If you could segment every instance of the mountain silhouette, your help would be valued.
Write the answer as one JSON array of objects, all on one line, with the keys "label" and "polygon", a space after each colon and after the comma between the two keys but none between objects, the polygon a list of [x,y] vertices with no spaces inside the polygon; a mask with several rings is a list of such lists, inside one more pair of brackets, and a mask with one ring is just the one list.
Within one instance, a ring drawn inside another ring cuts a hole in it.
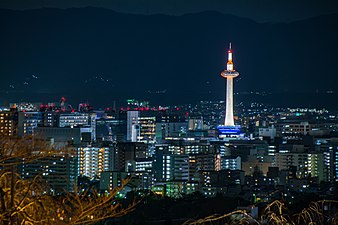
[{"label": "mountain silhouette", "polygon": [[235,82],[235,92],[244,93],[255,91],[270,93],[310,93],[332,91],[337,91],[338,76],[336,58],[338,47],[337,13],[289,23],[260,23],[247,19],[210,11],[179,16],[122,14],[106,9],[89,7],[72,9],[52,9],[48,8],[20,11],[0,9],[0,64],[1,84],[0,101],[28,100],[45,101],[65,95],[75,101],[88,101],[104,104],[120,98],[155,99],[171,103],[187,102],[205,99],[224,99],[225,91],[225,81],[219,74],[226,66],[226,52],[229,42],[233,44],[235,69],[241,73]]}]

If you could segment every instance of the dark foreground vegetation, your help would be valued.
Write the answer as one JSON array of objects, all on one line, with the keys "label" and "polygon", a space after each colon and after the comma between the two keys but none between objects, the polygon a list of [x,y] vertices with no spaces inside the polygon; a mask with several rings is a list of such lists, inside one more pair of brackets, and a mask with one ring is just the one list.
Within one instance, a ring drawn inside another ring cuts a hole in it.
[{"label": "dark foreground vegetation", "polygon": [[[338,201],[334,200],[319,200],[319,196],[307,194],[299,194],[297,200],[290,205],[285,199],[275,200],[270,203],[259,203],[253,204],[238,197],[225,197],[221,195],[211,198],[206,198],[199,193],[195,193],[184,197],[180,199],[163,198],[150,194],[139,204],[135,210],[127,215],[102,222],[99,224],[112,225],[120,225],[124,224],[129,225],[161,224],[165,225],[188,224],[254,224],[258,225],[265,224],[278,224],[282,225],[286,224],[295,225],[302,224],[333,225],[338,224]],[[246,208],[252,207],[258,208],[258,216],[253,215]],[[125,200],[126,205],[129,202]]]}]

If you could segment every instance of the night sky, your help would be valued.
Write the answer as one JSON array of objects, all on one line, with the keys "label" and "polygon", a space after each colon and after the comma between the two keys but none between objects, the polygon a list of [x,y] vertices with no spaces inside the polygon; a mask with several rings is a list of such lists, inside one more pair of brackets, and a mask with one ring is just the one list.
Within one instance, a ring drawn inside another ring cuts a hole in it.
[{"label": "night sky", "polygon": [[[0,5],[0,74],[2,79],[0,85],[0,104],[15,101],[57,101],[61,96],[65,96],[74,103],[85,100],[94,105],[110,104],[114,100],[126,98],[147,99],[154,102],[167,104],[184,103],[201,100],[224,100],[225,82],[218,73],[226,67],[226,49],[230,40],[233,44],[235,67],[241,74],[235,83],[235,92],[241,93],[260,92],[276,94],[269,101],[280,101],[275,96],[284,94],[286,101],[298,99],[297,104],[309,105],[309,101],[323,105],[337,101],[336,94],[324,97],[311,98],[308,94],[338,93],[338,66],[336,62],[338,47],[338,9],[336,1],[210,1],[125,1],[18,1],[1,0]],[[243,100],[252,101],[256,99],[235,97],[235,101]],[[290,97],[296,93],[301,95]]]},{"label": "night sky", "polygon": [[338,13],[338,5],[337,1],[331,0],[257,0],[212,0],[208,1],[204,0],[143,0],[1,0],[0,4],[0,8],[21,9],[46,8],[63,8],[84,7],[89,6],[106,8],[119,12],[141,14],[157,14],[180,15],[188,13],[202,12],[208,10],[213,10],[228,14],[249,18],[261,22],[279,22],[292,21],[320,15],[334,13]]}]

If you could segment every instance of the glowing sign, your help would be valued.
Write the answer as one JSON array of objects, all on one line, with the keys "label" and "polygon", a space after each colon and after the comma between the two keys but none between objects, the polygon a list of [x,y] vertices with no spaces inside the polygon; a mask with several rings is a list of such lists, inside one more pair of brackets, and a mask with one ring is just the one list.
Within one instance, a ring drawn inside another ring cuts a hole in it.
[{"label": "glowing sign", "polygon": [[241,126],[227,126],[221,125],[217,127],[218,130],[221,135],[225,135],[229,134],[227,135],[234,134],[240,134],[242,133],[240,127]]}]

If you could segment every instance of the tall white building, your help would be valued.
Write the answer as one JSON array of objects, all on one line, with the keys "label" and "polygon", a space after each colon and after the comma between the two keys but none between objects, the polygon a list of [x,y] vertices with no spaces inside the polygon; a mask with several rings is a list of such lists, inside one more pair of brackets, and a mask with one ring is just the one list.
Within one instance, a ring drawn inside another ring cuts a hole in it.
[{"label": "tall white building", "polygon": [[[127,141],[132,141],[134,142],[138,140],[132,140],[132,138],[135,139],[135,129],[138,127],[134,125],[138,125],[139,111],[127,111]],[[134,131],[134,135],[133,137],[133,133]]]},{"label": "tall white building", "polygon": [[113,150],[108,147],[83,147],[78,149],[78,164],[79,175],[87,176],[87,177],[91,178],[100,177],[101,173],[104,171],[112,170],[113,166]]},{"label": "tall white building", "polygon": [[156,121],[156,117],[139,117],[138,120],[140,127],[139,137],[139,141],[146,143],[155,143],[155,137]]}]

